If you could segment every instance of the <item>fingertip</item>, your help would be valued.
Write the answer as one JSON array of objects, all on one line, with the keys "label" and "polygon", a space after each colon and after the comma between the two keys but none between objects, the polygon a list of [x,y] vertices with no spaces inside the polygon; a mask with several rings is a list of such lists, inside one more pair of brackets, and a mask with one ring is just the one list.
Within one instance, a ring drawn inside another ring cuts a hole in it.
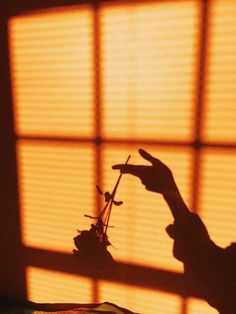
[{"label": "fingertip", "polygon": [[173,239],[174,239],[176,230],[175,231],[175,226],[173,224],[169,224],[165,229],[168,235]]},{"label": "fingertip", "polygon": [[112,169],[116,170],[120,170],[120,173],[125,173],[124,169],[123,169],[122,165],[114,165],[113,164]]},{"label": "fingertip", "polygon": [[117,167],[118,166],[114,165],[113,164],[112,169],[117,169]]},{"label": "fingertip", "polygon": [[138,151],[140,155],[141,153],[141,156],[144,152],[145,154],[145,150],[141,148],[140,147]]},{"label": "fingertip", "polygon": [[139,149],[139,152],[142,157],[147,160],[151,162],[152,163],[154,163],[156,159],[155,157],[154,157],[149,153],[143,149]]},{"label": "fingertip", "polygon": [[140,148],[138,151],[142,158],[143,157],[145,159],[147,159],[148,154],[149,155],[144,149]]}]

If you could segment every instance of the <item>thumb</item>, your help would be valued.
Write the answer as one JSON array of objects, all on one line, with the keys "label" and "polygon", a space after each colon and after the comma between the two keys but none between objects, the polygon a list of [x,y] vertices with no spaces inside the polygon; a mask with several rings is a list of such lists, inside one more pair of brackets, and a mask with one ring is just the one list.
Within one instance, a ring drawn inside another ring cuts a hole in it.
[{"label": "thumb", "polygon": [[171,224],[167,226],[166,229],[167,234],[173,239],[175,239],[177,231],[176,228],[177,227],[173,224]]},{"label": "thumb", "polygon": [[143,149],[139,149],[139,154],[145,159],[149,161],[153,164],[155,164],[157,161],[157,159],[150,154],[144,150]]}]

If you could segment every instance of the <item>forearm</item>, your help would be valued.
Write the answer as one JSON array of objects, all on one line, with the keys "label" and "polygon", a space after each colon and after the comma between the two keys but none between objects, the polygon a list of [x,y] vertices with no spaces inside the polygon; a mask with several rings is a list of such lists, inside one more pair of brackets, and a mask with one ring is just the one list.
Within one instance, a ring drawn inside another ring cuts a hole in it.
[{"label": "forearm", "polygon": [[190,213],[190,212],[182,197],[176,184],[175,183],[172,188],[167,191],[163,193],[163,197],[166,202],[168,205],[175,220],[183,220],[186,216],[186,215]]}]

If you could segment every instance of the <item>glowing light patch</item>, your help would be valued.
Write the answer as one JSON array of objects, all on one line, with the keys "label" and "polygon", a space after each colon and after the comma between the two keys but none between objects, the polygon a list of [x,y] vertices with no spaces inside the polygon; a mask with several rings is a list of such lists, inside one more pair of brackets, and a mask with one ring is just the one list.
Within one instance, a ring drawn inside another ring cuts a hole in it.
[{"label": "glowing light patch", "polygon": [[73,238],[77,233],[76,230],[80,228],[85,229],[90,225],[90,221],[84,217],[84,213],[94,214],[95,208],[95,199],[94,164],[94,152],[92,146],[88,145],[71,145],[55,144],[48,142],[40,142],[18,141],[18,161],[20,193],[21,215],[23,238],[23,243],[28,246],[66,252],[71,253],[74,247]]},{"label": "glowing light patch", "polygon": [[86,136],[93,135],[94,120],[93,105],[94,98],[93,89],[93,44],[92,11],[89,6],[79,6],[70,9],[50,10],[11,18],[9,22],[9,33],[11,69],[16,133],[20,135],[63,136],[63,137]]},{"label": "glowing light patch", "polygon": [[93,301],[92,288],[92,280],[84,277],[66,274],[54,271],[47,270],[39,268],[32,267],[28,267],[26,272],[28,295],[28,299],[34,302],[43,303],[90,303]]},{"label": "glowing light patch", "polygon": [[99,285],[100,287],[100,292],[101,300],[108,300],[119,305],[127,308],[137,313],[150,314],[157,314],[155,313],[168,314],[170,313],[175,314],[180,314],[181,299],[180,297],[172,294],[135,287],[133,287],[126,285],[109,283],[109,282],[102,281]]},{"label": "glowing light patch", "polygon": [[117,138],[166,139],[190,139],[192,135],[192,119],[194,95],[195,73],[195,60],[197,45],[197,34],[199,1],[179,1],[171,2],[119,6],[103,5],[101,11],[101,31],[102,92],[104,122],[103,135],[107,138],[113,137]]}]

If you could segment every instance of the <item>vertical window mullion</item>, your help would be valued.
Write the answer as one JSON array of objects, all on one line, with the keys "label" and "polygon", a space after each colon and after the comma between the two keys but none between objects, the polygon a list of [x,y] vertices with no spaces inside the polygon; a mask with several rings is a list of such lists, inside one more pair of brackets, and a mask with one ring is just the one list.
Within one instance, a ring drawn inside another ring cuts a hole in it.
[{"label": "vertical window mullion", "polygon": [[207,77],[207,69],[208,47],[209,25],[209,1],[201,1],[199,12],[199,50],[198,50],[196,66],[197,67],[196,74],[196,79],[195,100],[193,122],[194,127],[193,130],[193,156],[192,179],[192,190],[191,194],[192,198],[191,203],[191,209],[194,213],[199,211],[199,193],[201,166],[201,155],[202,141],[203,123],[203,119],[205,111],[205,96]]}]

